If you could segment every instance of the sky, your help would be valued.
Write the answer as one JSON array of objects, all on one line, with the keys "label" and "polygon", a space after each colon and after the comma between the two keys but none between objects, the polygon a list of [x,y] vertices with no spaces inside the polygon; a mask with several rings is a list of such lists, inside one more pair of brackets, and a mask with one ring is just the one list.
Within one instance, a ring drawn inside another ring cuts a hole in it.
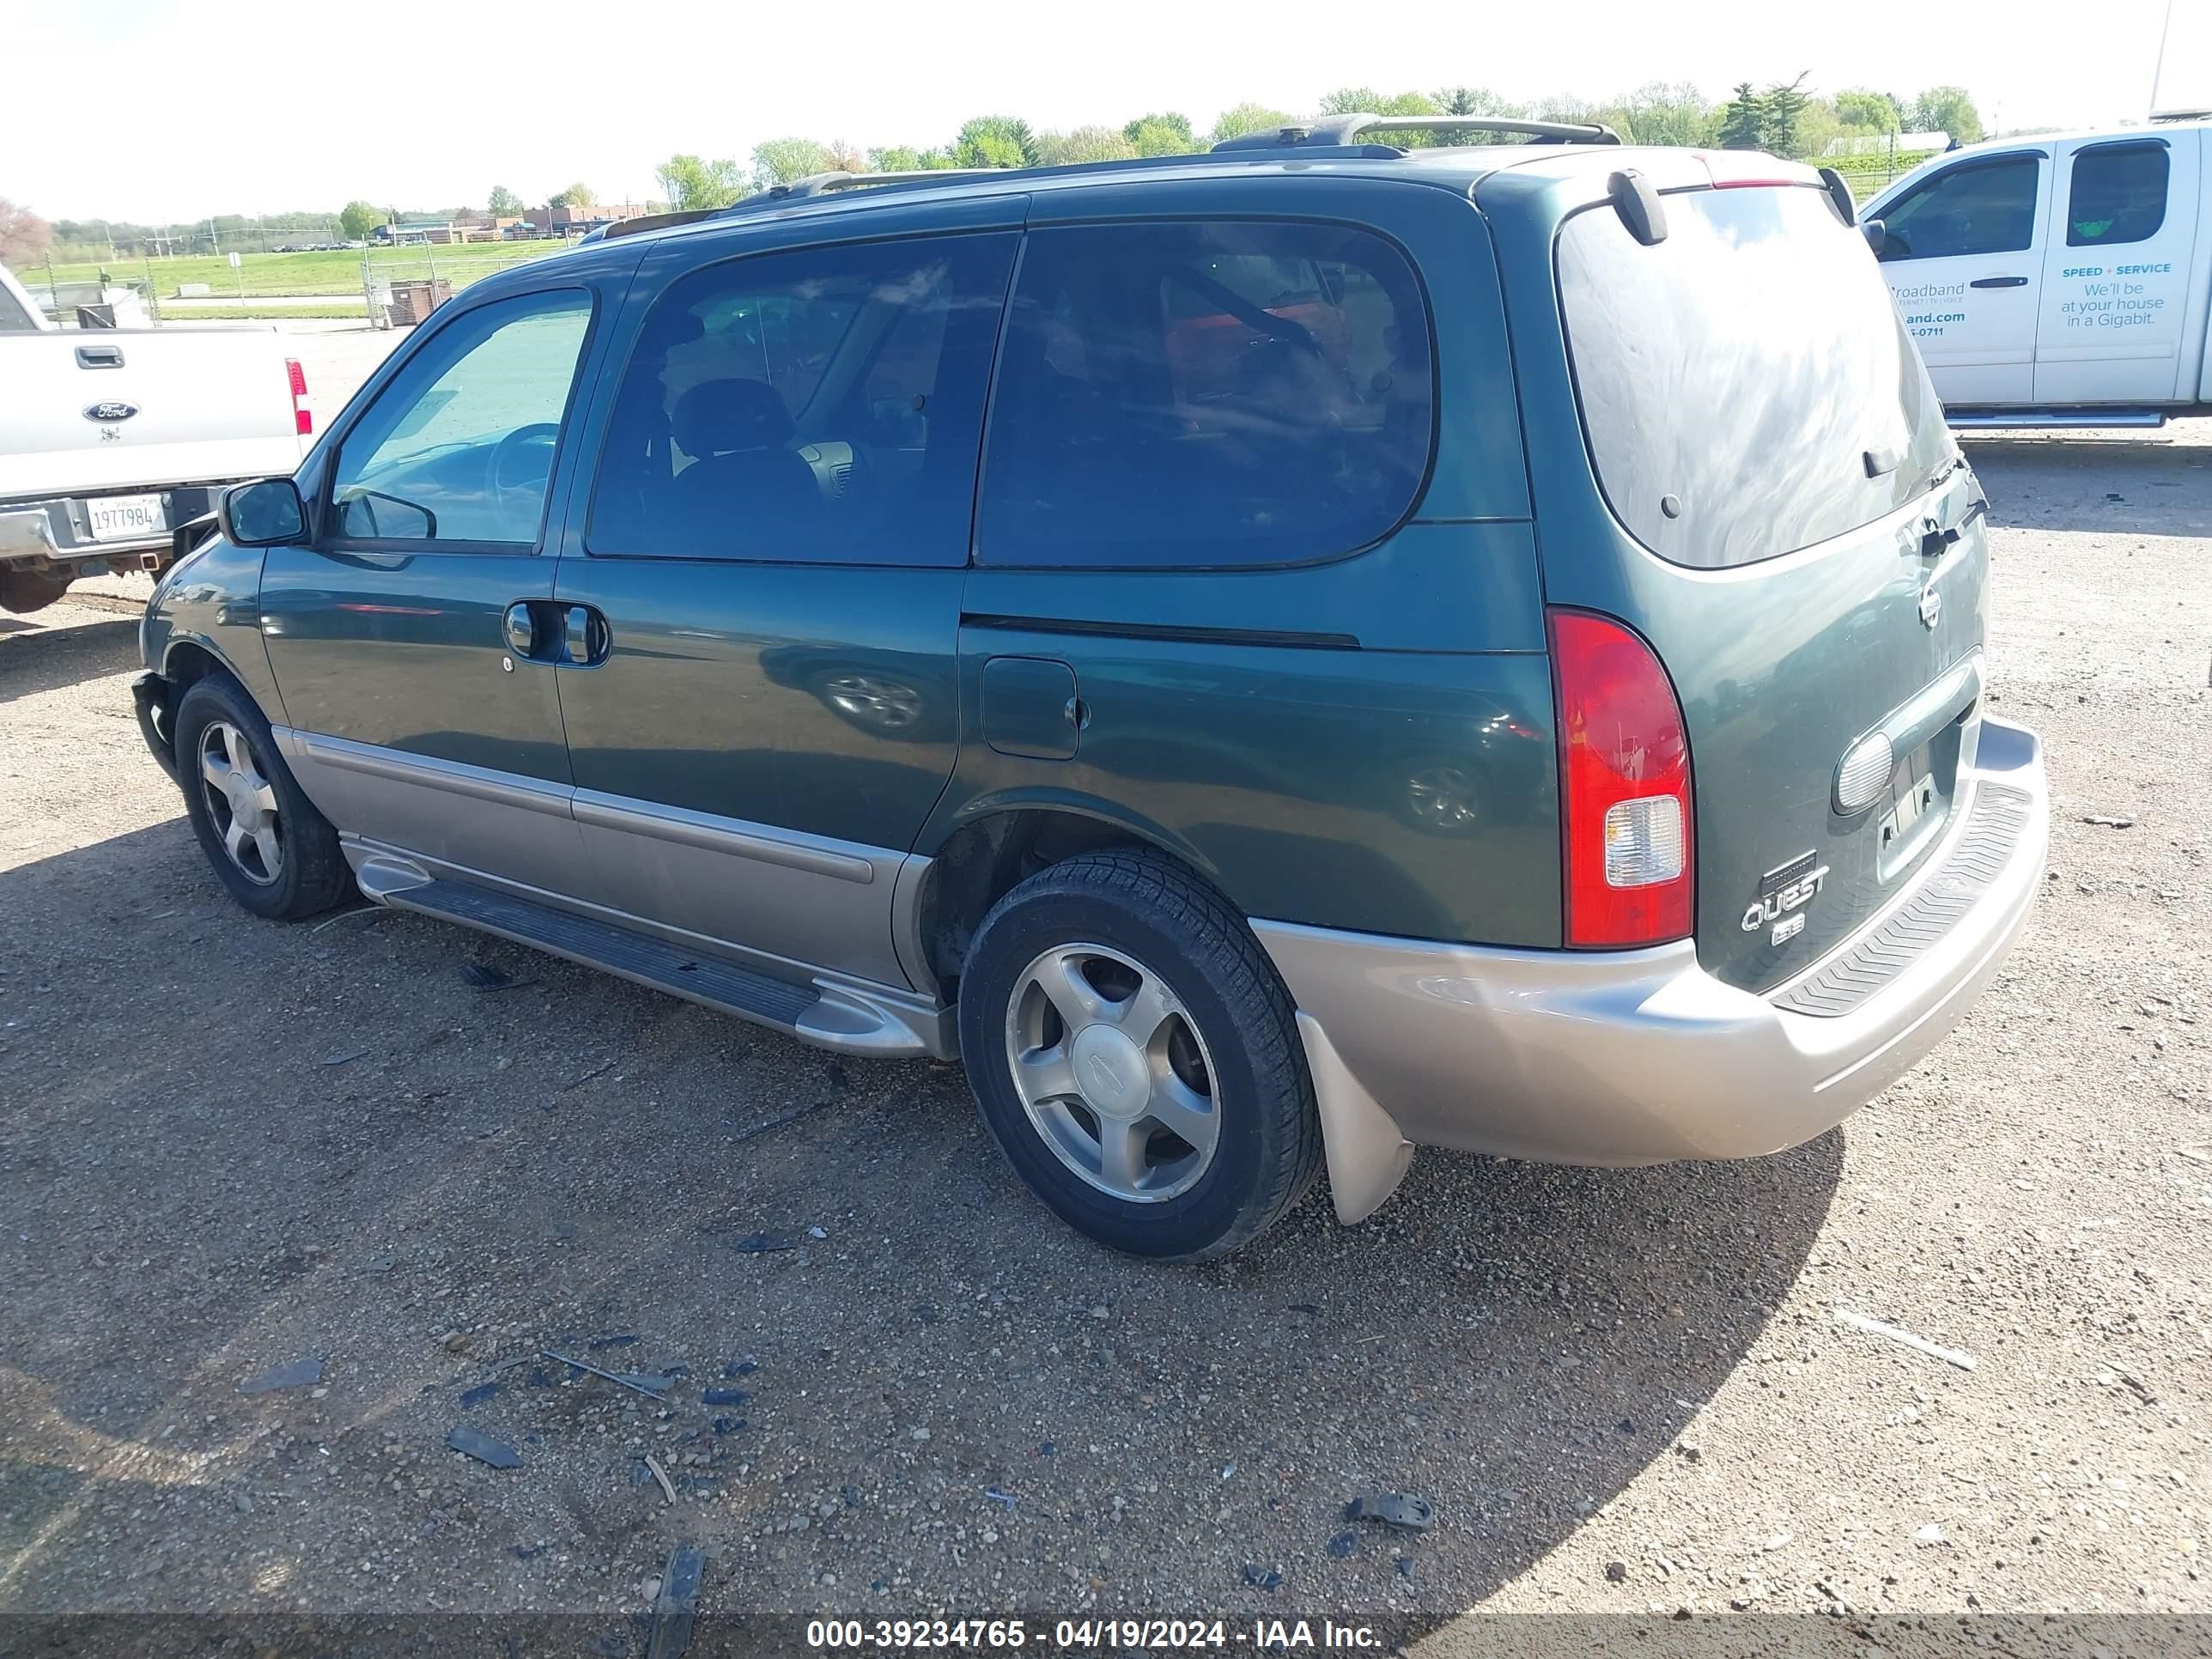
[{"label": "sky", "polygon": [[[1223,107],[1249,100],[1300,113],[1340,85],[1431,90],[1442,84],[1485,85],[1521,100],[1560,93],[1597,101],[1650,82],[1690,81],[1717,99],[1742,79],[1763,85],[1809,70],[1815,91],[1865,85],[1906,95],[1946,82],[1967,87],[1992,129],[2140,121],[2148,112],[2166,0],[1931,0],[1919,6],[1808,4],[1802,0],[1577,0],[1559,6],[1399,0],[1389,5],[1154,3],[970,7],[670,0],[640,8],[558,0],[394,8],[316,0],[104,0],[77,5],[0,0],[9,116],[0,149],[0,193],[50,218],[182,220],[212,213],[331,210],[355,196],[402,208],[480,204],[496,184],[533,203],[575,179],[607,201],[652,196],[656,164],[674,152],[745,158],[760,140],[793,134],[871,145],[941,143],[970,114],[1013,113],[1038,127],[1116,125],[1152,109],[1183,111],[1203,130]],[[2165,100],[2212,98],[2212,0],[2174,0]]]}]

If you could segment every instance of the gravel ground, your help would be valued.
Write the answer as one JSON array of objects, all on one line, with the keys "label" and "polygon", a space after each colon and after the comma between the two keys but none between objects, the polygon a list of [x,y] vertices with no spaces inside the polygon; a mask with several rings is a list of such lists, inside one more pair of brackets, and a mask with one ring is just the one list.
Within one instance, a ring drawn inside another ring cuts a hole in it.
[{"label": "gravel ground", "polygon": [[[0,634],[0,1610],[566,1610],[620,1653],[672,1545],[708,1552],[702,1611],[823,1609],[866,1617],[1170,1612],[1232,1619],[1417,1614],[1439,1653],[1482,1648],[1468,1611],[1837,1613],[1839,1624],[2002,1609],[2212,1613],[2207,1223],[2212,1220],[2212,990],[2204,943],[2212,799],[2212,422],[2154,440],[1974,443],[1995,506],[1996,707],[2045,734],[2058,806],[2045,899],[2000,981],[1955,1035],[1839,1132],[1765,1161],[1601,1173],[1426,1152],[1374,1221],[1342,1230],[1319,1194],[1237,1261],[1192,1271],[1109,1257],[1056,1225],[1002,1166],[953,1067],[844,1060],[522,949],[390,912],[273,927],[226,902],[130,717],[133,589],[100,585]],[[1346,1498],[1375,1489],[1431,1498],[1435,1528],[1417,1537],[1343,1522]],[[1972,1372],[1832,1322],[1842,1307],[1974,1355]],[[513,1444],[520,1467],[497,1470],[445,1449],[456,1424]],[[664,1404],[537,1354],[672,1379]],[[312,1357],[319,1378],[258,1394],[240,1383]]]}]

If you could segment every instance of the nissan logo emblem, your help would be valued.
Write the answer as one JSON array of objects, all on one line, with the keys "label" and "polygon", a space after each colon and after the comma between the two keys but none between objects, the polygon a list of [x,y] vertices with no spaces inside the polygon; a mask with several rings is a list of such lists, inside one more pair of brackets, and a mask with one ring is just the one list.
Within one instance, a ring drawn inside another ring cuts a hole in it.
[{"label": "nissan logo emblem", "polygon": [[98,422],[119,422],[133,417],[139,412],[138,405],[126,401],[113,400],[96,403],[86,407],[82,412],[86,419]]}]

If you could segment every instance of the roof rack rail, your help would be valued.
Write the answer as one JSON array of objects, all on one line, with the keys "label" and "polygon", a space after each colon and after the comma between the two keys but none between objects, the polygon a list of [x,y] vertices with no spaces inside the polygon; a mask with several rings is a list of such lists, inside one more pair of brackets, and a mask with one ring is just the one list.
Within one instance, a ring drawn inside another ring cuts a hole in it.
[{"label": "roof rack rail", "polygon": [[874,173],[854,173],[845,170],[831,170],[803,177],[787,184],[779,184],[750,195],[732,205],[740,207],[766,200],[803,198],[847,189],[948,180],[1012,170],[1004,168],[943,168]]},{"label": "roof rack rail", "polygon": [[1621,141],[1613,129],[1601,125],[1536,121],[1483,116],[1426,115],[1389,116],[1357,112],[1324,116],[1313,121],[1240,135],[1214,143],[1212,151],[1352,146],[1367,134],[1379,131],[1416,131],[1433,132],[1503,132],[1526,135],[1538,143],[1617,144]]},{"label": "roof rack rail", "polygon": [[693,209],[642,215],[599,226],[586,233],[576,243],[577,246],[698,222],[722,210],[716,209]]}]

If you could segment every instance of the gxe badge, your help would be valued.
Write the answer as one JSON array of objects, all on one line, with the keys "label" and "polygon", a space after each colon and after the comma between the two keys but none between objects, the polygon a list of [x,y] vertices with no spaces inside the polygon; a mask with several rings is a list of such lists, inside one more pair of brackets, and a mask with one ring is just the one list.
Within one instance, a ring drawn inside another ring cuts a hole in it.
[{"label": "gxe badge", "polygon": [[1830,866],[1816,865],[1817,854],[1810,850],[1761,877],[1759,900],[1746,908],[1741,924],[1743,932],[1755,932],[1772,923],[1770,945],[1779,945],[1802,930],[1806,920],[1802,911],[1820,892]]},{"label": "gxe badge", "polygon": [[139,411],[138,406],[127,401],[112,400],[96,403],[88,406],[82,411],[84,418],[98,422],[111,423],[126,421],[135,416]]}]

